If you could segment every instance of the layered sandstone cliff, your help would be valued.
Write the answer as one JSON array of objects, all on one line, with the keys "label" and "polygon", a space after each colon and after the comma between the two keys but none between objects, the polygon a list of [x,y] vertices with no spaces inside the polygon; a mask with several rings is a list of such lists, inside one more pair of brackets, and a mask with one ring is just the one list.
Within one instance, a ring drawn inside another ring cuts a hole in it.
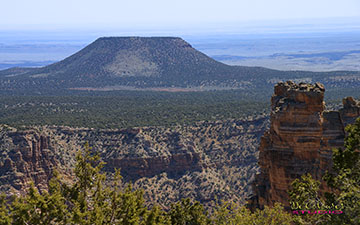
[{"label": "layered sandstone cliff", "polygon": [[47,136],[41,135],[34,130],[16,131],[8,127],[3,127],[0,130],[0,148],[2,155],[0,162],[0,181],[1,189],[7,192],[13,192],[24,193],[31,182],[40,190],[47,189],[48,182],[51,177],[53,169],[57,166],[58,163],[53,153],[53,147],[49,144],[50,138]]},{"label": "layered sandstone cliff", "polygon": [[[344,106],[340,111],[325,111],[324,94],[325,90],[323,85],[318,83],[313,85],[304,83],[296,84],[289,81],[284,83],[278,83],[275,87],[271,102],[270,130],[266,131],[261,140],[259,150],[259,158],[260,174],[258,174],[254,183],[254,197],[249,201],[252,208],[256,207],[261,208],[265,205],[272,205],[276,202],[280,202],[288,206],[288,191],[290,184],[295,178],[299,178],[302,174],[309,173],[316,179],[320,181],[326,170],[331,170],[332,162],[332,148],[342,147],[345,135],[344,126],[352,121],[360,115],[359,104],[353,98],[347,98],[343,100]],[[326,191],[326,185],[322,181],[321,189]]]}]

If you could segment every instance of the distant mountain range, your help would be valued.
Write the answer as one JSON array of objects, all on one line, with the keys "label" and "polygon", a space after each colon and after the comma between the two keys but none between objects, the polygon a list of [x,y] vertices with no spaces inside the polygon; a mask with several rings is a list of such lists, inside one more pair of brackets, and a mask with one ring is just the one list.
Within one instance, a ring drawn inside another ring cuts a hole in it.
[{"label": "distant mountain range", "polygon": [[190,44],[180,38],[174,37],[104,37],[97,40],[73,55],[59,62],[40,68],[12,68],[0,71],[0,93],[4,94],[11,93],[20,93],[24,94],[60,92],[70,90],[82,90],[157,89],[161,90],[170,88],[184,91],[222,89],[242,89],[246,90],[265,89],[271,91],[274,84],[279,81],[291,79],[296,81],[323,82],[329,89],[336,88],[356,89],[360,87],[360,72],[349,71],[323,72],[291,71],[279,71],[258,67],[230,66],[219,62],[194,49]]}]

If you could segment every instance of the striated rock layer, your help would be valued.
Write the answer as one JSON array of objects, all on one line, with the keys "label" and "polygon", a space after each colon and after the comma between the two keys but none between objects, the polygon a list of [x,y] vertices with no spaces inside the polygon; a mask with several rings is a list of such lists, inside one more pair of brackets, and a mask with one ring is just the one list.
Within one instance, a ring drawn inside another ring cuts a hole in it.
[{"label": "striated rock layer", "polygon": [[[332,165],[332,149],[338,147],[342,147],[345,135],[344,126],[354,121],[360,114],[359,108],[360,104],[350,97],[343,100],[344,108],[339,111],[325,111],[324,94],[325,90],[323,85],[319,83],[313,85],[303,83],[297,84],[290,81],[284,83],[278,83],[275,87],[271,102],[270,130],[266,131],[261,140],[259,150],[259,158],[260,174],[258,174],[254,183],[254,196],[249,201],[251,208],[263,208],[264,205],[272,205],[276,202],[280,202],[288,206],[288,190],[292,181],[297,178],[306,173],[310,173],[315,179],[320,180],[326,171],[331,169]],[[322,180],[321,187],[322,191],[328,189]]]},{"label": "striated rock layer", "polygon": [[[0,181],[1,189],[10,192],[15,192],[20,194],[24,194],[31,181],[40,191],[47,189],[48,182],[52,175],[54,167],[56,168],[58,161],[53,153],[55,147],[50,144],[50,137],[45,135],[40,134],[34,130],[17,131],[12,128],[6,127],[2,127],[0,134],[0,148],[1,152],[0,169]],[[65,176],[67,175],[65,171],[62,171]]]}]

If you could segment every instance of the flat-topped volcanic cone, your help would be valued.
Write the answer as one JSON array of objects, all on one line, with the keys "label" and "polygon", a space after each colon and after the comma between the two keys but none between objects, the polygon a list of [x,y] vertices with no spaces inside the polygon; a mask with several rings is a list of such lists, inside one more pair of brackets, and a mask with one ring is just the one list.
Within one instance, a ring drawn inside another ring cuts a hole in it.
[{"label": "flat-topped volcanic cone", "polygon": [[[257,67],[231,66],[218,62],[195,49],[183,39],[175,37],[104,37],[98,39],[83,49],[71,56],[59,62],[40,68],[16,68],[0,71],[0,93],[16,92],[27,93],[60,93],[68,89],[113,90],[121,89],[148,88],[160,90],[171,88],[178,90],[198,90],[221,89],[243,89],[252,91],[261,90],[270,92],[274,83],[283,80],[299,80],[319,81],[329,85],[358,87],[360,72],[336,71],[327,73],[302,71],[280,71]],[[354,79],[350,84],[344,77]],[[344,81],[341,85],[337,82],[339,79]],[[337,83],[333,84],[335,79]]]},{"label": "flat-topped volcanic cone", "polygon": [[55,75],[60,73],[64,76],[79,77],[87,77],[118,78],[141,77],[149,77],[153,78],[160,77],[171,77],[175,78],[179,76],[190,77],[196,75],[204,76],[210,73],[215,73],[214,69],[222,70],[229,66],[218,62],[191,47],[192,46],[180,38],[166,37],[106,37],[100,38],[80,51],[62,61],[43,68],[38,71]]},{"label": "flat-topped volcanic cone", "polygon": [[83,49],[71,56],[61,61],[41,68],[11,69],[0,71],[0,78],[13,79],[16,83],[20,81],[30,83],[40,83],[52,86],[57,86],[61,85],[62,88],[85,87],[99,87],[119,85],[138,87],[142,88],[147,87],[164,87],[217,86],[225,81],[232,86],[236,83],[234,79],[249,75],[254,75],[261,71],[272,71],[262,68],[258,68],[231,66],[218,62],[193,48],[190,44],[180,38],[174,37],[104,37],[98,39]]}]

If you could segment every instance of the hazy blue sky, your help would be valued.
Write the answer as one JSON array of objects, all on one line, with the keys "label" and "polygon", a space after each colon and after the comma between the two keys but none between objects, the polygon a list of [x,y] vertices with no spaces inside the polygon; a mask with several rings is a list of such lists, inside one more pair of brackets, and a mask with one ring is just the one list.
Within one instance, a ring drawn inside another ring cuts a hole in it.
[{"label": "hazy blue sky", "polygon": [[195,26],[210,26],[214,24],[246,23],[250,22],[279,20],[286,21],[300,21],[308,19],[340,18],[345,17],[360,18],[360,0],[220,0],[214,1],[208,0],[126,0],[12,0],[2,0],[0,11],[0,29],[66,28],[71,28],[128,27],[146,27]]}]

